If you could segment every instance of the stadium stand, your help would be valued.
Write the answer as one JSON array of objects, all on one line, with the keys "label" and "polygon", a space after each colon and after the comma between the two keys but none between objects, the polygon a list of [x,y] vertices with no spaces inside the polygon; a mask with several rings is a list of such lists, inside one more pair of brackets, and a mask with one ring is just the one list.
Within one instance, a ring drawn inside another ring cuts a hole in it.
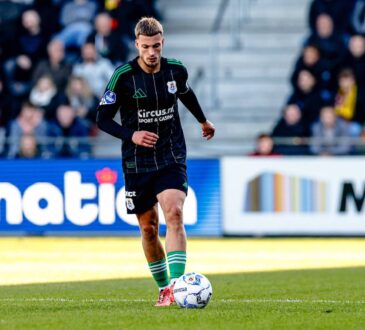
[{"label": "stadium stand", "polygon": [[[302,138],[306,142],[314,124],[319,118],[320,108],[329,105],[333,106],[337,115],[349,122],[350,137],[360,137],[365,118],[364,102],[362,98],[364,85],[365,42],[362,36],[362,0],[213,0],[209,1],[199,0],[139,0],[134,1],[100,0],[56,1],[27,0],[23,1],[2,1],[0,7],[10,13],[0,19],[2,27],[0,35],[0,120],[2,141],[11,135],[10,129],[18,119],[23,103],[29,101],[44,111],[44,120],[48,122],[56,120],[56,109],[61,104],[70,104],[89,129],[88,136],[93,137],[93,155],[98,156],[119,156],[120,142],[96,130],[94,125],[95,115],[93,109],[107,78],[104,74],[115,66],[135,56],[133,41],[133,26],[142,15],[154,15],[163,20],[166,33],[165,57],[180,59],[189,68],[190,82],[210,119],[217,127],[217,137],[207,144],[201,139],[199,126],[193,117],[181,108],[181,115],[188,145],[188,155],[203,157],[247,154],[254,149],[255,138],[262,133],[272,133],[274,138]],[[2,156],[16,158],[20,145],[19,138],[14,140],[19,146],[11,146],[11,140],[1,144]],[[342,69],[350,69],[355,81],[349,88],[342,88],[337,77]],[[308,148],[286,148],[284,143],[273,151],[285,154],[308,154]],[[36,134],[35,139],[43,145],[44,141]],[[295,111],[296,106],[300,110],[299,119]],[[89,78],[98,73],[101,78]],[[91,86],[82,86],[89,81]],[[97,52],[101,59],[95,58]]]}]

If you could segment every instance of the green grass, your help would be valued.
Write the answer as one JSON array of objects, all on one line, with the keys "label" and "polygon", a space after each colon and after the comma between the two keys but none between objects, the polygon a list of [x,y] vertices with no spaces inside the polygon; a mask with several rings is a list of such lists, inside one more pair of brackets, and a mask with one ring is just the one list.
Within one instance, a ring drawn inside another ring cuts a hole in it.
[{"label": "green grass", "polygon": [[213,288],[213,297],[207,308],[202,310],[184,310],[174,306],[162,309],[153,307],[157,292],[151,279],[130,279],[78,282],[0,286],[0,330],[15,329],[131,329],[310,329],[365,329],[365,268],[346,268],[311,270],[299,270],[221,275],[209,275]]}]

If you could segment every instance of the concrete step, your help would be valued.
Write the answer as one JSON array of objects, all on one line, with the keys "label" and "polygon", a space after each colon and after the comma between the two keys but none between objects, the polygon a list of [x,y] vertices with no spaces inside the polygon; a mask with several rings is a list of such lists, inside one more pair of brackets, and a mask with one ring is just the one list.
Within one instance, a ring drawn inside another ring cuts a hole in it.
[{"label": "concrete step", "polygon": [[[243,52],[220,52],[218,55],[217,60],[220,66],[223,65],[227,67],[233,67],[237,70],[240,66],[247,67],[258,67],[262,65],[279,66],[289,66],[293,64],[297,57],[297,53],[279,52],[256,52],[248,50]],[[211,64],[208,52],[205,56],[193,56],[192,54],[180,53],[171,50],[164,53],[165,57],[175,57],[183,62],[183,63],[188,69],[192,66],[209,67]],[[181,56],[174,56],[179,55]]]},{"label": "concrete step", "polygon": [[[232,46],[232,37],[230,33],[221,33],[213,35],[208,33],[192,33],[188,32],[183,34],[171,33],[166,36],[165,45],[165,52],[173,49],[177,51],[195,51],[207,54],[206,53],[214,46],[213,50],[220,49],[230,49]],[[295,50],[301,46],[304,40],[301,33],[295,31],[281,32],[273,31],[269,32],[266,28],[264,31],[250,33],[246,31],[241,33],[240,38],[243,52],[244,51],[252,49],[259,50],[280,50],[283,52]]]}]

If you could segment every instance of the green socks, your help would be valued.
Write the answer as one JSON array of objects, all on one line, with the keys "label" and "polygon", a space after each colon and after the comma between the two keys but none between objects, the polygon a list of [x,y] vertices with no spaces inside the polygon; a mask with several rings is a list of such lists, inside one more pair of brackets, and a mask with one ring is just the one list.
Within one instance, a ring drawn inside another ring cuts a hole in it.
[{"label": "green socks", "polygon": [[172,251],[167,253],[170,275],[170,280],[176,279],[178,278],[185,273],[186,257],[186,252],[184,251]]},{"label": "green socks", "polygon": [[166,259],[162,259],[160,260],[148,263],[151,272],[153,277],[157,284],[160,289],[167,287],[169,284],[169,282],[167,270]]},{"label": "green socks", "polygon": [[[170,251],[167,255],[169,266],[170,276],[170,280],[175,280],[185,273],[186,257],[186,251]],[[167,287],[169,284],[169,279],[167,270],[166,259],[162,259],[160,260],[148,263],[148,264],[153,277],[157,284],[160,289]]]}]

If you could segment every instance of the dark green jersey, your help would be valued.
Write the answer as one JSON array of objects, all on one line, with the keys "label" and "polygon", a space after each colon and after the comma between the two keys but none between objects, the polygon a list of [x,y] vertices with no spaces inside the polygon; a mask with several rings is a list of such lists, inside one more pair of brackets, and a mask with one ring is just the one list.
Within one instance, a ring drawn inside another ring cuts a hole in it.
[{"label": "dark green jersey", "polygon": [[[186,164],[186,146],[178,111],[178,99],[179,97],[200,122],[204,122],[205,118],[202,112],[194,94],[187,83],[188,76],[187,71],[181,62],[173,59],[161,58],[161,68],[159,72],[150,74],[143,71],[139,65],[136,58],[128,63],[117,68],[111,78],[98,108],[98,116],[97,121],[100,128],[112,135],[122,139],[122,148],[123,168],[126,173],[139,173],[159,170],[173,163]],[[131,140],[134,132],[144,130],[158,134],[159,138],[154,148],[148,148],[136,145]],[[121,126],[112,119],[119,110],[121,121]]]}]

